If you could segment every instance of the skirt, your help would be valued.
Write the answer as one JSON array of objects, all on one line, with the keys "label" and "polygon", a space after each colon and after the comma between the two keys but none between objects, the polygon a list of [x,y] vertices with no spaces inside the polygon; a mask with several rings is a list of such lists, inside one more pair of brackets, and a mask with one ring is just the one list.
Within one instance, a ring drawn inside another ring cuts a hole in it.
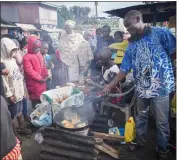
[{"label": "skirt", "polygon": [[18,138],[16,138],[17,143],[15,147],[13,148],[11,152],[6,155],[2,160],[22,160],[21,152],[20,141],[19,142]]}]

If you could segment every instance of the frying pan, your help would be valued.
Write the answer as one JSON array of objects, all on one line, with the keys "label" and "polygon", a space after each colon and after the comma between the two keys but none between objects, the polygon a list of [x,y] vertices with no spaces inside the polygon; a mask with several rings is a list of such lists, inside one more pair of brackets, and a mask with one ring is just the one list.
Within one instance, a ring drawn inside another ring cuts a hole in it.
[{"label": "frying pan", "polygon": [[[84,130],[89,127],[92,122],[93,122],[95,115],[94,110],[93,112],[92,106],[83,106],[79,107],[73,106],[71,107],[63,108],[57,113],[56,114],[54,117],[54,122],[60,127],[66,130],[75,132]],[[71,119],[71,117],[75,115],[76,113],[78,118],[79,116],[79,118],[81,122],[82,123],[86,123],[86,125],[82,127],[78,128],[79,127],[70,128],[66,128],[62,123],[63,120],[67,120]]]}]

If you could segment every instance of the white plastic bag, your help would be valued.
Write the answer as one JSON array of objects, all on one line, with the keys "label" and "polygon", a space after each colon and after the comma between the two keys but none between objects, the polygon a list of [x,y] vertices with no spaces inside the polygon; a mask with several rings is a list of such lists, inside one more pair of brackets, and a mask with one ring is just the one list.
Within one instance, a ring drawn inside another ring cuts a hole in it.
[{"label": "white plastic bag", "polygon": [[50,105],[48,103],[44,103],[44,102],[42,103],[37,105],[37,108],[32,112],[30,116],[31,120],[31,122],[35,127],[50,126],[51,126],[52,122],[52,114]]},{"label": "white plastic bag", "polygon": [[51,104],[55,104],[57,103],[56,100],[57,99],[61,96],[59,95],[65,95],[69,97],[72,93],[73,92],[73,88],[72,86],[69,86],[60,88],[56,89],[53,89],[42,93],[42,95],[40,97],[41,102],[46,102],[46,101],[50,103]]},{"label": "white plastic bag", "polygon": [[[82,92],[78,89],[71,86],[66,86],[68,87],[64,87],[47,91],[42,94],[40,98],[41,100],[41,102],[47,102],[51,104],[53,109],[52,108],[53,112],[53,115],[57,114],[55,113],[57,112],[61,109],[66,107],[70,107],[75,106],[79,107],[84,105],[84,96],[83,92]],[[55,98],[56,99],[61,95],[66,95],[69,97],[66,99],[60,104],[56,102],[55,103]]]}]

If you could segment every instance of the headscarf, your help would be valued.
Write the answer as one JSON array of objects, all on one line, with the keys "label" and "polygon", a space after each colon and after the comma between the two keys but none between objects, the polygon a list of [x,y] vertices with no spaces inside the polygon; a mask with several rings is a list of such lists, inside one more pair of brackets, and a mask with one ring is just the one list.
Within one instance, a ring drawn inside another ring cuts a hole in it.
[{"label": "headscarf", "polygon": [[34,48],[40,48],[41,46],[41,42],[37,36],[29,36],[27,41],[28,49],[28,53],[34,54]]},{"label": "headscarf", "polygon": [[47,42],[49,46],[48,53],[50,55],[56,54],[55,53],[55,51],[51,43],[50,45],[49,42],[53,43],[52,42],[52,40],[50,36],[51,35],[44,35],[43,37],[43,41]]},{"label": "headscarf", "polygon": [[37,35],[33,34],[32,34],[27,37],[27,42],[28,40],[28,38],[31,37],[36,37],[38,40],[39,38]]},{"label": "headscarf", "polygon": [[47,34],[43,36],[42,40],[45,41],[49,42],[50,40],[52,43],[52,40],[50,36],[50,35]]},{"label": "headscarf", "polygon": [[67,25],[73,28],[74,28],[76,23],[75,22],[71,20],[67,20],[66,22],[65,20],[65,25]]},{"label": "headscarf", "polygon": [[14,39],[12,39],[14,43],[15,43],[18,48],[20,48],[20,46],[18,40]]},{"label": "headscarf", "polygon": [[[39,39],[39,37],[33,34],[29,35],[26,39],[26,43],[27,42],[29,37],[34,37],[38,39]],[[28,45],[27,43],[26,47],[25,45],[23,49],[22,49],[25,55],[27,53]]]},{"label": "headscarf", "polygon": [[2,63],[4,59],[5,60],[9,58],[12,58],[13,56],[14,55],[10,55],[10,52],[14,49],[18,49],[18,47],[16,45],[11,39],[7,38],[2,38],[1,41],[1,61]]}]

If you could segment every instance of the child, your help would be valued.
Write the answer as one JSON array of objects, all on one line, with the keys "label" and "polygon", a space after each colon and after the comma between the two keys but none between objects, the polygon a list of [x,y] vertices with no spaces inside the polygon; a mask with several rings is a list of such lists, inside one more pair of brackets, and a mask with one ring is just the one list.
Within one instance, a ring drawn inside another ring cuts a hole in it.
[{"label": "child", "polygon": [[110,83],[118,73],[119,72],[119,68],[118,67],[111,59],[111,53],[109,48],[104,48],[100,50],[97,57],[98,57],[98,61],[101,66],[102,66],[101,75],[101,82],[99,82],[103,85],[106,85]]},{"label": "child", "polygon": [[[93,80],[100,84],[105,86],[106,85],[110,83],[116,76],[118,74],[119,70],[118,66],[111,60],[111,53],[109,48],[104,48],[99,51],[97,56],[99,64],[102,66],[101,74],[97,77],[96,76]],[[111,93],[117,93],[117,94],[122,92],[119,83],[115,88],[111,90]],[[120,97],[118,98],[114,98],[110,101],[114,104],[118,102],[123,98]]]},{"label": "child", "polygon": [[40,52],[41,44],[41,42],[37,37],[33,36],[29,36],[28,39],[28,53],[25,54],[23,58],[23,66],[26,83],[26,86],[28,91],[29,97],[32,102],[32,105],[34,109],[37,104],[41,103],[40,101],[40,97],[43,92],[46,91],[46,81],[48,77],[48,72],[44,63],[44,61],[43,57]]},{"label": "child", "polygon": [[[16,45],[18,49],[18,50],[14,56],[14,58],[16,61],[16,62],[18,65],[23,76],[24,76],[23,64],[23,60],[24,52],[21,51],[20,48],[19,42],[15,39],[12,39],[13,41]],[[25,80],[24,81],[25,95],[22,101],[23,107],[22,114],[23,112],[24,120],[28,122],[30,121],[30,117],[29,117],[27,112],[28,112],[27,100],[28,94],[27,92]]]},{"label": "child", "polygon": [[47,90],[50,90],[51,88],[52,75],[51,70],[52,69],[54,68],[54,65],[53,65],[51,56],[47,54],[48,52],[49,46],[47,42],[42,42],[41,53],[43,55],[45,64],[48,70],[48,75],[49,75],[46,83],[47,87]]},{"label": "child", "polygon": [[26,128],[24,128],[24,121],[22,115],[22,100],[24,96],[24,92],[23,77],[17,64],[15,59],[13,58],[16,53],[18,49],[14,42],[10,39],[8,38],[4,38],[2,39],[1,40],[1,60],[9,72],[8,76],[6,75],[2,75],[3,87],[4,87],[5,95],[5,96],[7,100],[9,110],[11,114],[12,122],[14,130],[14,133],[16,133],[16,129],[14,121],[17,116],[17,118],[19,127],[18,132],[24,134],[28,134],[32,133]]}]

